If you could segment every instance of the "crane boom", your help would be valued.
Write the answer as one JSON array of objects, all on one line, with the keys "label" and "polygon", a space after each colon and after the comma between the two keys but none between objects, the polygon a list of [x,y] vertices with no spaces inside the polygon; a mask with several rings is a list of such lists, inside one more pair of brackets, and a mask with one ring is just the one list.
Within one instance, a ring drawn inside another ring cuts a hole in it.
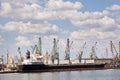
[{"label": "crane boom", "polygon": [[[116,58],[118,57],[118,53],[115,46],[114,46],[113,42],[111,41],[111,51],[113,53],[113,57]],[[114,54],[114,51],[116,52],[116,55]],[[113,51],[113,50],[115,50]]]},{"label": "crane boom", "polygon": [[[119,44],[119,53],[117,50],[112,41],[110,41],[111,49],[111,51],[113,55],[113,59],[116,61],[120,60],[120,41]],[[114,50],[115,52],[117,54],[114,54]]]},{"label": "crane boom", "polygon": [[77,58],[78,56],[79,63],[80,63],[82,58],[83,52],[84,47],[85,49],[86,43],[87,42],[85,42],[82,47],[82,51],[81,49],[80,52],[79,51]]},{"label": "crane boom", "polygon": [[32,50],[32,54],[34,54],[35,48],[36,50],[37,45],[33,46],[31,46]]},{"label": "crane boom", "polygon": [[96,41],[93,47],[92,45],[92,51],[90,53],[90,57],[91,59],[96,58],[97,58],[96,51],[96,47],[97,43]]},{"label": "crane boom", "polygon": [[86,45],[86,41],[83,46],[83,50],[84,49]]}]

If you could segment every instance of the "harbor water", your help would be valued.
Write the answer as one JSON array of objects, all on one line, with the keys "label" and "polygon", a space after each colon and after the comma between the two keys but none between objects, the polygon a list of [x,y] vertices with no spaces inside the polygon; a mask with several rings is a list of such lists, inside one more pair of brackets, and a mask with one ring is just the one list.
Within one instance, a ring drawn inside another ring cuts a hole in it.
[{"label": "harbor water", "polygon": [[0,74],[0,80],[120,80],[120,69],[110,69],[106,70],[97,70],[81,71],[75,71],[59,72],[52,72],[36,73],[14,73]]}]

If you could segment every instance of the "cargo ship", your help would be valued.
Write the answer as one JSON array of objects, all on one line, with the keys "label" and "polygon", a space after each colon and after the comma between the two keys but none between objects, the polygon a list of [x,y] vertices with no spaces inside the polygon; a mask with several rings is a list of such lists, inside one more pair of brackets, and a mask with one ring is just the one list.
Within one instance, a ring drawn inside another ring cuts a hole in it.
[{"label": "cargo ship", "polygon": [[[67,62],[69,63],[60,63],[59,58],[59,53],[57,49],[58,49],[58,46],[57,45],[59,40],[54,39],[53,42],[53,47],[52,52],[50,56],[51,60],[51,62],[49,65],[48,61],[44,62],[46,61],[44,60],[50,60],[48,59],[49,57],[47,52],[45,57],[43,56],[42,56],[41,52],[42,54],[41,50],[42,52],[41,47],[41,38],[39,38],[39,41],[38,46],[36,45],[33,47],[31,48],[33,49],[31,54],[29,50],[27,50],[26,55],[26,59],[23,59],[22,55],[21,57],[21,52],[19,47],[18,52],[19,52],[21,59],[21,63],[18,63],[18,71],[21,72],[49,72],[64,71],[69,71],[84,70],[91,70],[104,69],[105,65],[104,63],[100,63],[88,62],[86,64],[86,61],[82,62],[81,62],[83,50],[82,53],[79,54],[79,60],[78,58],[79,62],[77,63],[75,63],[73,64],[70,59],[70,50],[71,44],[74,42],[70,42],[68,38],[67,41],[67,43],[65,51],[65,60],[69,61]],[[57,59],[57,65],[55,62]]]},{"label": "cargo ship", "polygon": [[105,67],[105,63],[94,63],[94,59],[92,60],[85,60],[80,63],[71,63],[73,62],[69,63],[69,61],[65,60],[68,62],[61,63],[60,61],[59,65],[57,62],[53,64],[51,60],[51,63],[48,64],[47,62],[47,64],[43,63],[43,56],[37,56],[36,60],[27,59],[25,60],[20,64],[18,64],[18,71],[21,72],[55,72],[66,71],[70,71],[85,70],[98,70],[106,68]]},{"label": "cargo ship", "polygon": [[61,65],[53,64],[49,65],[43,64],[32,64],[24,65],[26,64],[22,65],[18,65],[18,71],[21,72],[53,72],[66,71],[70,71],[85,70],[95,70],[104,69],[105,64],[97,64],[93,63],[95,64],[59,64]]}]

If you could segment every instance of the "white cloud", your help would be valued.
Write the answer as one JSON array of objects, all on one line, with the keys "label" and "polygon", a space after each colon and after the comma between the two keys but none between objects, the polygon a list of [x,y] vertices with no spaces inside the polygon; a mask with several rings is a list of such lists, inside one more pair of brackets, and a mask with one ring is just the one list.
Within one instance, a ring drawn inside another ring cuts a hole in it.
[{"label": "white cloud", "polygon": [[73,11],[75,11],[82,8],[82,4],[80,2],[76,2],[74,3],[69,1],[57,0],[49,0],[46,4],[45,2],[45,7],[44,7],[41,5],[33,1],[33,2],[30,3],[32,4],[28,4],[29,1],[27,0],[19,1],[19,2],[16,0],[15,0],[11,2],[7,1],[2,2],[2,7],[0,8],[2,8],[0,12],[0,16],[5,17],[7,17],[12,18],[17,19],[15,18],[24,20],[27,19],[27,20],[31,19],[46,20],[50,19],[53,20],[58,19],[62,19],[67,18],[67,15]]},{"label": "white cloud", "polygon": [[105,17],[97,19],[96,17],[96,19],[92,19],[80,20],[71,20],[72,24],[76,26],[83,27],[89,27],[87,26],[92,27],[101,28],[105,28],[114,27],[116,25],[115,20],[106,16]]},{"label": "white cloud", "polygon": [[[0,14],[3,18],[3,16],[12,18],[26,20],[24,19],[31,20],[29,19],[40,20],[55,20],[64,19],[68,18],[72,23],[73,25],[77,26],[81,26],[82,24],[85,25],[85,23],[88,24],[94,24],[90,26],[96,25],[94,26],[96,26],[98,22],[98,26],[100,24],[98,20],[99,20],[106,16],[109,18],[111,18],[111,16],[109,16],[113,13],[109,11],[106,11],[110,9],[119,9],[119,5],[114,5],[106,8],[107,10],[104,10],[101,12],[83,12],[77,11],[83,7],[81,6],[83,6],[81,2],[74,2],[59,0],[50,0],[46,1],[44,8],[42,5],[38,4],[43,1],[36,0],[34,1],[30,0],[26,0],[20,1],[14,0],[12,1],[6,0],[2,2],[2,11],[1,9]],[[120,19],[116,17],[118,21]],[[32,4],[27,4],[30,3]],[[104,24],[103,21],[102,23]],[[45,2],[44,0],[43,2]]]},{"label": "white cloud", "polygon": [[119,17],[118,13],[115,13],[109,12],[105,10],[102,12],[83,12],[85,13],[79,12],[80,13],[76,12],[75,14],[76,15],[72,17],[71,15],[70,19],[71,23],[75,26],[76,26],[81,29],[85,29],[83,30],[87,29],[91,29],[94,28],[98,29],[102,31],[108,31],[115,30],[119,28],[119,23],[118,19],[119,21]]},{"label": "white cloud", "polygon": [[107,16],[111,13],[105,10],[101,12],[96,11],[94,12],[86,12],[88,11],[84,12],[79,12],[77,11],[71,14],[70,12],[71,15],[68,14],[70,19],[75,20],[79,20],[83,21],[89,19],[97,19],[101,18],[105,16]]},{"label": "white cloud", "polygon": [[119,39],[119,36],[114,32],[109,32],[111,31],[106,32],[102,32],[95,29],[89,29],[91,30],[87,30],[75,31],[70,34],[70,37],[76,40],[86,40],[93,39],[91,40],[104,39],[102,40],[109,39]]},{"label": "white cloud", "polygon": [[81,9],[83,7],[82,3],[78,2],[73,3],[69,1],[64,2],[63,0],[49,0],[47,4],[46,5],[47,9],[54,10],[63,10],[61,11],[66,10],[67,10],[76,9],[74,10]]},{"label": "white cloud", "polygon": [[107,9],[110,13],[109,17],[110,16],[112,18],[114,18],[117,23],[120,24],[120,20],[119,22],[120,18],[120,14],[119,16],[120,12],[120,5],[113,5],[106,8],[106,11]]},{"label": "white cloud", "polygon": [[2,0],[2,2],[6,2],[14,4],[14,5],[19,3],[20,4],[33,3],[39,3],[39,0],[19,0],[21,1],[15,0]]},{"label": "white cloud", "polygon": [[27,37],[23,36],[18,36],[15,40],[17,41],[16,46],[31,46],[32,44],[32,43]]},{"label": "white cloud", "polygon": [[0,8],[2,8],[0,12],[0,16],[5,17],[3,16],[7,17],[17,19],[15,18],[20,19],[31,19],[35,17],[33,16],[35,16],[40,12],[41,8],[42,7],[37,4],[33,4],[29,5],[30,4],[26,4],[22,5],[24,4],[21,5],[17,4],[19,5],[15,4],[17,5],[15,6],[7,2],[2,2],[2,7]]},{"label": "white cloud", "polygon": [[30,22],[26,23],[22,22],[8,22],[8,23],[3,26],[5,27],[0,27],[2,30],[9,31],[13,31],[21,33],[39,33],[43,34],[48,33],[54,33],[58,31],[59,30],[58,26],[50,24],[46,22],[39,24],[33,24]]},{"label": "white cloud", "polygon": [[12,6],[8,3],[4,2],[6,3],[1,3],[1,4],[0,16],[2,16],[10,14],[12,10]]},{"label": "white cloud", "polygon": [[106,8],[106,9],[115,11],[116,10],[120,10],[120,5],[113,5],[111,6]]},{"label": "white cloud", "polygon": [[119,14],[120,12],[118,11],[113,11],[115,12],[111,11],[107,10],[109,9],[105,10],[107,9],[103,10],[102,12],[94,11],[96,12],[90,12],[84,11],[86,12],[81,12],[77,11],[72,14],[71,13],[66,16],[70,19],[70,20],[73,25],[73,26],[77,26],[81,29],[85,29],[84,30],[89,28],[90,29],[94,28],[98,29],[102,31],[106,31],[104,30],[108,31],[115,30],[119,28],[119,23],[120,25],[119,18]]}]

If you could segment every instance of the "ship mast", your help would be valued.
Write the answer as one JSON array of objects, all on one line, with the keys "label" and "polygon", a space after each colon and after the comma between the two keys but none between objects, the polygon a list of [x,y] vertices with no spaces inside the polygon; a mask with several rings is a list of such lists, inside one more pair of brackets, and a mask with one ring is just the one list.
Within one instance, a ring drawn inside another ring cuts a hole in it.
[{"label": "ship mast", "polygon": [[73,42],[72,40],[71,44],[68,38],[67,41],[67,43],[65,53],[65,60],[69,60],[69,65],[71,63],[70,60],[70,49]]},{"label": "ship mast", "polygon": [[59,55],[58,48],[57,44],[58,45],[59,40],[56,40],[54,37],[53,44],[52,57],[52,62],[54,65],[54,60],[57,60],[58,62],[57,64],[59,64]]}]

